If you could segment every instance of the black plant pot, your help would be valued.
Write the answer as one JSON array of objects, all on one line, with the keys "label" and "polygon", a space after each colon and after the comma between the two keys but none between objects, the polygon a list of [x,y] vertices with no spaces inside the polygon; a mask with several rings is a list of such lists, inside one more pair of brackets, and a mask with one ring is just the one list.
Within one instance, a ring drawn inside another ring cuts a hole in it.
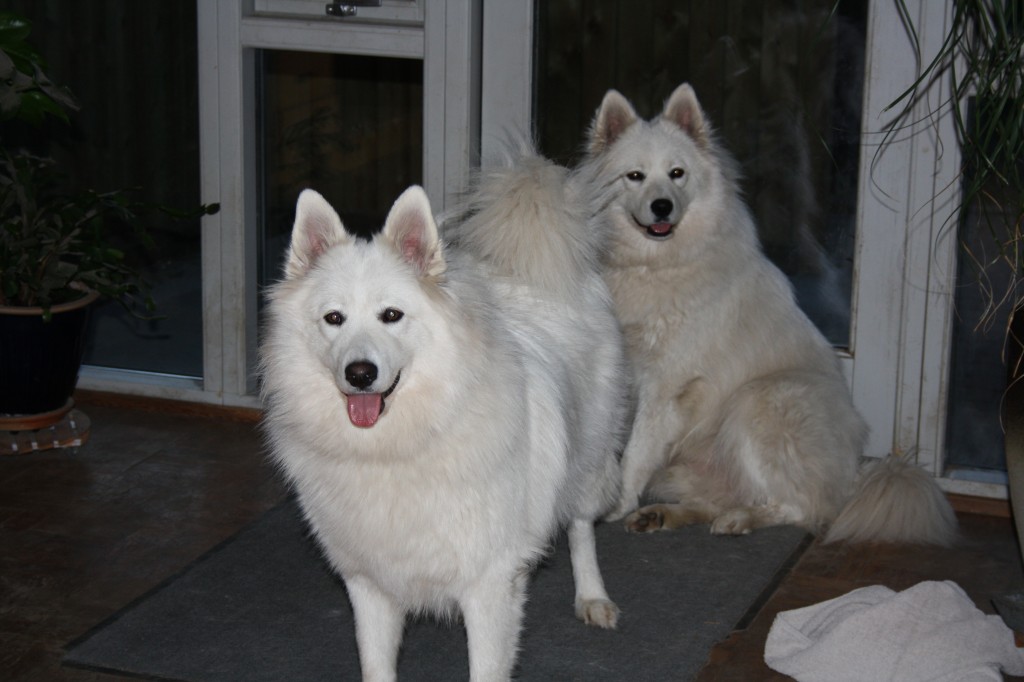
[{"label": "black plant pot", "polygon": [[[11,420],[14,415],[54,415],[53,424],[71,407],[71,397],[76,385],[85,345],[85,333],[92,305],[99,295],[91,293],[73,302],[52,306],[52,318],[46,322],[41,308],[0,306],[0,423]],[[34,424],[33,429],[47,426],[45,418],[43,423]]]}]

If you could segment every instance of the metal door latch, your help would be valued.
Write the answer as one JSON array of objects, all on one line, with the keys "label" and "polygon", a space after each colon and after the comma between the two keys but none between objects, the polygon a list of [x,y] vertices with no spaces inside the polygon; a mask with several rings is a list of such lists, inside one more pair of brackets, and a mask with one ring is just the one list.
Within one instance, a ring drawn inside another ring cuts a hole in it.
[{"label": "metal door latch", "polygon": [[346,2],[333,2],[326,4],[326,14],[333,17],[343,18],[348,17],[355,16],[359,7],[381,7],[381,0],[349,0]]}]

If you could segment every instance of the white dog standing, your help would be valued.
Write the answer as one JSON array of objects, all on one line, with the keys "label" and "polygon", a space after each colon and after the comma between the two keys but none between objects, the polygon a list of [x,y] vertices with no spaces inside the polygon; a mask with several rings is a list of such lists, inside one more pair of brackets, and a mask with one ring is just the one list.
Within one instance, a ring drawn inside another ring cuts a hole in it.
[{"label": "white dog standing", "polygon": [[[712,533],[739,534],[773,524],[796,524],[817,532],[830,526],[829,539],[950,543],[955,535],[955,516],[936,483],[920,468],[891,457],[857,475],[867,429],[853,405],[833,349],[797,305],[788,280],[761,252],[753,220],[739,193],[735,164],[717,142],[691,87],[684,83],[671,94],[659,118],[641,121],[628,101],[613,89],[607,93],[597,113],[589,137],[589,155],[578,171],[591,190],[599,230],[612,240],[606,272],[638,389],[638,413],[623,459],[623,493],[615,517],[627,515],[626,528],[640,532],[672,528],[691,523],[710,523]],[[664,502],[635,510],[644,491]]]},{"label": "white dog standing", "polygon": [[284,280],[273,288],[261,358],[267,429],[273,456],[297,491],[300,505],[331,565],[344,577],[353,609],[363,679],[394,680],[406,613],[461,613],[467,629],[471,680],[507,680],[514,666],[529,571],[559,528],[567,525],[576,588],[575,613],[588,624],[615,628],[618,611],[606,594],[595,556],[593,521],[611,509],[620,491],[618,452],[624,440],[627,387],[621,339],[606,288],[598,270],[602,240],[586,227],[584,204],[567,188],[565,171],[532,156],[483,180],[473,200],[474,215],[461,227],[455,247],[442,243],[424,191],[411,187],[393,205],[380,235],[368,243],[347,234],[338,215],[319,194],[308,190],[300,196]]}]

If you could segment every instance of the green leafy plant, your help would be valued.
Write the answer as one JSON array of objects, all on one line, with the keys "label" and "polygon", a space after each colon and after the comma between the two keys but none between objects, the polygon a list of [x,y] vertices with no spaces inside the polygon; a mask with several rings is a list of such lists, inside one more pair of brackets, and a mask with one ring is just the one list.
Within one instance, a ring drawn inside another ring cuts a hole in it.
[{"label": "green leafy plant", "polygon": [[[919,76],[888,108],[898,114],[889,133],[911,123],[916,104],[937,83],[948,78],[951,95],[941,106],[951,112],[962,157],[960,198],[952,217],[954,228],[976,215],[985,230],[984,250],[962,244],[967,263],[971,265],[987,304],[978,325],[990,325],[1004,308],[1009,310],[1007,331],[1024,304],[1024,247],[1021,230],[1024,223],[1024,5],[1018,0],[953,0],[951,23],[940,49],[922,68]],[[897,0],[897,7],[919,54],[918,38],[913,21],[903,0]],[[997,269],[1001,276],[992,276]]]},{"label": "green leafy plant", "polygon": [[154,307],[147,281],[128,260],[123,245],[151,248],[153,243],[145,227],[145,217],[158,214],[184,219],[218,211],[218,205],[203,205],[191,210],[178,210],[136,199],[137,189],[67,192],[66,183],[54,162],[23,144],[47,122],[68,123],[78,106],[69,89],[55,85],[45,73],[45,62],[27,42],[32,27],[24,18],[9,12],[0,12],[0,306],[40,306],[47,317],[51,306],[81,297],[87,289],[118,300],[134,314],[152,314]]},{"label": "green leafy plant", "polygon": [[32,27],[27,20],[11,12],[0,12],[0,120],[18,119],[32,123],[39,123],[49,115],[68,122],[68,111],[76,111],[79,107],[68,89],[54,84],[44,72],[45,62],[27,41]]}]

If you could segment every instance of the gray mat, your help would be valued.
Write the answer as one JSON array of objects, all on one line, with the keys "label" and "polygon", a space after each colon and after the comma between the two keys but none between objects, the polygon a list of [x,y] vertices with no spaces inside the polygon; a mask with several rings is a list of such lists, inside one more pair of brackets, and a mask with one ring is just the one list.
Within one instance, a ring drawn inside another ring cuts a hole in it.
[{"label": "gray mat", "polygon": [[[198,681],[359,680],[359,671],[352,617],[343,584],[330,573],[306,532],[293,503],[276,508],[176,577],[69,646],[65,664],[144,678]],[[573,588],[567,547],[563,537],[532,579],[517,674],[520,680],[687,680],[701,668],[713,644],[726,637],[767,594],[807,544],[808,535],[793,527],[767,528],[743,537],[712,537],[705,526],[651,535],[629,535],[616,523],[597,527],[599,556],[608,591],[622,611],[618,631],[586,627],[572,616]],[[468,660],[463,626],[426,619],[409,623],[399,663],[399,680],[467,680]]]}]

